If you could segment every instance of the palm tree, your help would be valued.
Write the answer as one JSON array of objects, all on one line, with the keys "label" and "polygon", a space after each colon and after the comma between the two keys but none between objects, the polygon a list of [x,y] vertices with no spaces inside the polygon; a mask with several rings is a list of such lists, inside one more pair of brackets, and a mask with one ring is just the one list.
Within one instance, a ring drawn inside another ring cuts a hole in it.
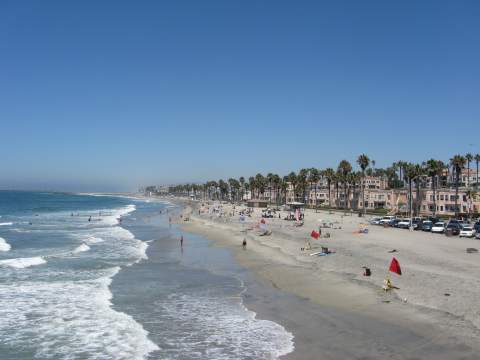
[{"label": "palm tree", "polygon": [[293,191],[293,201],[296,201],[296,193],[297,181],[297,177],[296,173],[292,171],[292,172],[289,173],[287,177],[287,181],[292,185]]},{"label": "palm tree", "polygon": [[478,193],[474,190],[468,189],[467,188],[466,195],[469,201],[468,202],[468,217],[470,220],[471,216],[471,206],[473,198],[475,198],[477,194]]},{"label": "palm tree", "polygon": [[268,173],[266,177],[266,180],[268,184],[269,194],[269,204],[271,204],[272,192],[273,175],[272,173]]},{"label": "palm tree", "polygon": [[347,199],[350,199],[350,190],[352,190],[352,201],[350,204],[352,209],[357,208],[357,199],[358,201],[356,194],[357,181],[361,181],[361,173],[355,172],[350,172],[347,176],[347,183],[349,184],[348,189],[347,195]]},{"label": "palm tree", "polygon": [[280,189],[283,194],[283,198],[286,204],[287,200],[287,192],[289,180],[289,176],[284,176],[282,180],[281,178]]},{"label": "palm tree", "polygon": [[420,212],[421,202],[422,198],[421,189],[422,179],[425,174],[425,171],[423,167],[419,164],[415,164],[414,166],[415,172],[415,176],[414,180],[416,188],[416,192],[415,211],[415,215],[418,216]]},{"label": "palm tree", "polygon": [[313,184],[314,187],[314,201],[315,209],[317,209],[317,184],[320,179],[320,174],[319,170],[315,168],[311,168],[309,172],[309,175],[308,180],[310,183],[310,191]]},{"label": "palm tree", "polygon": [[309,172],[308,169],[301,169],[298,174],[297,179],[297,186],[301,192],[302,194],[302,202],[306,203],[305,199],[306,195],[306,189],[308,173]]},{"label": "palm tree", "polygon": [[479,168],[480,158],[480,154],[476,154],[474,158],[474,159],[476,163],[476,181],[475,188],[478,189],[479,182]]},{"label": "palm tree", "polygon": [[266,184],[266,180],[264,176],[262,174],[258,173],[255,177],[255,181],[257,188],[257,193],[259,196],[260,199],[260,194],[261,194],[263,198],[264,193]]},{"label": "palm tree", "polygon": [[454,171],[455,181],[455,216],[457,219],[459,214],[458,203],[458,194],[459,184],[461,172],[465,165],[466,160],[464,156],[459,155],[455,155],[451,160],[450,158],[450,163]]},{"label": "palm tree", "polygon": [[336,208],[339,208],[340,206],[340,189],[341,175],[337,168],[337,171],[335,172],[334,183],[335,190],[336,194]]},{"label": "palm tree", "polygon": [[352,167],[350,163],[346,160],[342,160],[339,164],[338,166],[338,170],[337,170],[340,176],[340,181],[343,183],[344,187],[344,208],[348,208],[347,188],[348,180],[348,176],[351,172],[352,171]]},{"label": "palm tree", "polygon": [[244,184],[245,196],[250,190],[250,198],[252,198],[251,193],[250,184],[249,182],[245,182]]},{"label": "palm tree", "polygon": [[232,202],[238,201],[239,195],[240,185],[239,181],[233,178],[230,178],[228,181],[232,195]]},{"label": "palm tree", "polygon": [[220,192],[222,202],[224,199],[225,201],[225,195],[227,194],[228,190],[228,185],[223,179],[219,180],[218,185]]},{"label": "palm tree", "polygon": [[364,154],[361,154],[357,159],[357,163],[360,167],[362,172],[362,180],[361,185],[362,197],[363,211],[364,215],[366,214],[365,199],[365,172],[368,167],[370,163],[370,160],[368,156]]},{"label": "palm tree", "polygon": [[436,214],[436,189],[438,181],[438,178],[441,174],[445,166],[443,162],[440,160],[436,160],[432,158],[424,163],[425,168],[428,176],[430,176],[431,180],[431,187],[433,194],[433,216],[437,215]]},{"label": "palm tree", "polygon": [[387,183],[389,188],[396,188],[397,186],[397,175],[395,166],[392,165],[392,166],[385,169],[385,175],[387,178]]},{"label": "palm tree", "polygon": [[245,179],[243,176],[239,178],[239,180],[241,191],[240,196],[240,200],[243,200],[245,191]]},{"label": "palm tree", "polygon": [[397,164],[399,171],[399,178],[403,185],[402,188],[404,187],[404,180],[405,176],[404,175],[406,166],[409,165],[404,161],[401,160],[397,162]]},{"label": "palm tree", "polygon": [[408,183],[409,201],[410,230],[412,230],[412,226],[413,206],[413,201],[412,196],[413,198],[412,189],[412,183],[417,174],[417,171],[414,164],[408,163],[403,167],[404,172],[403,172],[405,179]]},{"label": "palm tree", "polygon": [[274,174],[272,179],[274,188],[275,188],[275,202],[278,207],[279,203],[279,201],[278,203],[279,197],[279,192],[281,183],[281,179],[279,175],[275,174]]},{"label": "palm tree", "polygon": [[218,201],[218,193],[217,189],[218,185],[216,181],[210,181],[210,192],[214,194],[211,195],[212,201],[216,197]]},{"label": "palm tree", "polygon": [[333,179],[334,181],[335,174],[334,170],[332,168],[328,168],[324,170],[324,175],[327,180],[328,191],[329,207],[333,206],[332,205],[331,200],[331,186]]},{"label": "palm tree", "polygon": [[471,153],[467,153],[465,156],[465,157],[467,164],[467,183],[466,185],[468,189],[470,186],[470,164],[473,159],[473,155]]},{"label": "palm tree", "polygon": [[249,177],[249,181],[250,193],[251,194],[250,197],[251,199],[255,199],[254,192],[256,188],[256,181],[254,177]]}]

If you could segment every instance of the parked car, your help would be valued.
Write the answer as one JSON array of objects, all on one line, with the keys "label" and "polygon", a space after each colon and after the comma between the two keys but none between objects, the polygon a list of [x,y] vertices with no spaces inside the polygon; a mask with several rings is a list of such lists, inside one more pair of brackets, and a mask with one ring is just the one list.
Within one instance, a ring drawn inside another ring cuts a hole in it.
[{"label": "parked car", "polygon": [[383,225],[388,224],[394,219],[395,219],[395,216],[385,216],[379,221],[379,225]]},{"label": "parked car", "polygon": [[414,230],[417,230],[419,226],[421,223],[418,219],[415,219],[411,221],[410,219],[402,219],[397,225],[398,228],[409,229],[411,224]]},{"label": "parked car", "polygon": [[404,219],[396,218],[394,219],[392,219],[389,223],[390,226],[393,227],[398,227],[399,222],[400,222]]},{"label": "parked car", "polygon": [[447,235],[451,233],[453,235],[459,235],[461,230],[461,227],[459,223],[450,221],[447,226],[445,232]]},{"label": "parked car", "polygon": [[423,220],[420,218],[415,218],[412,222],[412,226],[414,230],[422,230],[422,228]]},{"label": "parked car", "polygon": [[476,232],[475,237],[475,238],[480,240],[480,232]]},{"label": "parked car", "polygon": [[401,220],[397,225],[398,228],[407,229],[410,227],[410,221],[412,220],[408,219],[401,219]]},{"label": "parked car", "polygon": [[428,220],[426,220],[422,222],[421,226],[421,230],[424,231],[431,231],[433,226],[433,225],[432,221]]},{"label": "parked car", "polygon": [[437,222],[432,226],[431,231],[433,233],[444,233],[446,225],[445,222]]},{"label": "parked car", "polygon": [[479,232],[480,234],[480,221],[478,221],[474,224],[474,228],[478,234]]},{"label": "parked car", "polygon": [[370,222],[371,225],[378,225],[380,224],[380,220],[382,220],[382,218],[380,217],[372,217],[369,222]]},{"label": "parked car", "polygon": [[460,231],[459,237],[466,237],[471,238],[475,236],[476,232],[473,226],[469,225],[464,225]]}]

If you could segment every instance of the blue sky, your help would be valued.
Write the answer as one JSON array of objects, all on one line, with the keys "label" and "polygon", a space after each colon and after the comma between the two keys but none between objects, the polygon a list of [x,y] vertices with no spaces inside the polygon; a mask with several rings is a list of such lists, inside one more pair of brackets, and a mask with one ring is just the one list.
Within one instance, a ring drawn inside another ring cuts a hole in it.
[{"label": "blue sky", "polygon": [[455,153],[480,152],[480,22],[480,3],[476,1],[249,1],[76,1],[33,1],[1,1],[0,6],[0,151],[1,155],[0,188],[45,188],[63,190],[131,190],[141,184],[192,181],[254,175],[258,172],[283,174],[304,167],[335,167],[343,157],[353,162],[359,153],[367,153],[381,167],[398,160],[419,161],[432,157],[447,160]]}]

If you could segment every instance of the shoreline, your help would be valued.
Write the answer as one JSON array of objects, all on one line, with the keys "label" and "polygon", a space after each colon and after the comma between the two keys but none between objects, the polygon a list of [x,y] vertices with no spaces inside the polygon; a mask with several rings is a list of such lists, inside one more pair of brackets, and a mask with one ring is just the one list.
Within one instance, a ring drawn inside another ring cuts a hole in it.
[{"label": "shoreline", "polygon": [[[237,347],[235,339],[230,336],[240,330],[244,337],[244,346],[251,351],[252,344],[248,342],[260,342],[265,335],[266,342],[257,350],[262,350],[260,359],[277,359],[276,353],[286,353],[293,344],[291,340],[292,335],[280,324],[252,309],[252,304],[256,303],[254,299],[259,297],[259,292],[253,292],[246,286],[245,282],[258,288],[262,288],[250,274],[246,274],[241,267],[234,262],[232,254],[226,249],[218,249],[213,253],[210,248],[211,240],[201,236],[190,236],[181,252],[178,246],[178,238],[182,228],[174,225],[169,229],[167,217],[178,215],[182,209],[176,205],[168,215],[152,211],[141,214],[132,212],[134,219],[123,221],[121,226],[149,245],[146,251],[147,258],[128,267],[123,267],[112,279],[112,301],[114,309],[130,316],[148,332],[148,339],[160,347],[159,352],[153,350],[145,359],[162,359],[165,351],[174,351],[163,346],[170,346],[172,339],[166,342],[162,335],[169,328],[159,328],[161,321],[158,310],[163,307],[163,297],[153,296],[149,293],[157,291],[172,281],[162,270],[170,271],[169,266],[179,260],[179,266],[175,271],[175,276],[182,276],[183,271],[191,275],[183,281],[179,280],[179,284],[191,283],[193,278],[215,279],[230,278],[234,283],[226,284],[225,291],[238,287],[243,289],[237,293],[232,293],[229,301],[239,302],[238,309],[234,306],[231,313],[220,313],[218,320],[222,321],[219,329],[222,335],[224,331],[227,340],[232,342],[232,349]],[[249,338],[249,329],[254,333],[264,326],[266,331],[258,333],[259,339]],[[241,307],[240,316],[247,316],[242,321],[248,323],[235,325],[238,321],[238,312]],[[183,317],[181,313],[174,314],[171,322],[180,321],[177,317]],[[179,357],[174,356],[171,358],[198,358],[189,356],[188,351]],[[267,351],[268,347],[280,341],[276,346]],[[238,346],[239,354],[242,354],[242,346]],[[273,298],[273,288],[272,293],[268,293],[268,298]],[[178,344],[179,349],[189,344]],[[243,358],[240,356],[235,356],[228,359]],[[233,324],[227,323],[232,316]],[[172,252],[180,252],[172,257]],[[212,263],[205,262],[208,257]],[[213,344],[214,349],[220,345]],[[202,331],[210,331],[208,327]],[[246,297],[250,299],[247,305]],[[175,335],[181,338],[181,333]]]},{"label": "shoreline", "polygon": [[[326,259],[308,257],[296,250],[298,254],[292,253],[292,241],[298,250],[304,243],[305,234],[299,236],[299,231],[304,233],[311,227],[300,229],[270,225],[274,235],[262,238],[250,233],[246,235],[241,225],[226,218],[222,219],[203,215],[197,215],[200,206],[187,200],[174,199],[178,204],[185,206],[190,218],[190,222],[182,222],[181,226],[184,231],[202,235],[212,241],[214,246],[224,247],[232,251],[237,262],[243,267],[251,271],[262,281],[306,304],[310,312],[312,307],[318,307],[317,312],[326,310],[361,317],[363,321],[386,324],[387,329],[392,327],[410,331],[420,339],[426,353],[423,358],[434,357],[446,352],[451,360],[475,354],[478,348],[479,331],[470,320],[444,310],[405,300],[403,291],[384,293],[381,289],[381,281],[377,284],[359,279],[357,274],[336,272],[335,265],[331,260],[325,267]],[[342,232],[349,234],[348,224],[344,224],[344,230],[335,231],[332,238]],[[246,251],[242,250],[241,241],[246,236],[248,244]],[[286,328],[293,332],[297,342],[300,325],[296,329]],[[283,358],[288,359],[305,358],[299,357],[293,352]],[[394,282],[401,284],[400,289],[408,285],[395,277]],[[222,205],[227,213],[232,209],[227,205]],[[338,258],[335,253],[328,260]],[[308,219],[307,215],[306,224],[313,225]],[[350,258],[356,254],[351,251]]]}]

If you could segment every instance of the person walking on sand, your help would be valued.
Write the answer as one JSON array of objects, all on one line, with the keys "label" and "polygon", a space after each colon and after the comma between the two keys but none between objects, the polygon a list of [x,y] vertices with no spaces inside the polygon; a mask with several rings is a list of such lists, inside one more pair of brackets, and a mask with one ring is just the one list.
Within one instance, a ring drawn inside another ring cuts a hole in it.
[{"label": "person walking on sand", "polygon": [[243,249],[246,250],[247,243],[246,238],[244,238],[242,244]]}]

